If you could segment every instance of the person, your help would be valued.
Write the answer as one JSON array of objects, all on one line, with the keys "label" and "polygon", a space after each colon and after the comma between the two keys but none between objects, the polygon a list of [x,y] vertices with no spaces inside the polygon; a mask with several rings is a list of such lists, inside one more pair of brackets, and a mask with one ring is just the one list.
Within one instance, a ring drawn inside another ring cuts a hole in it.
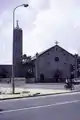
[{"label": "person", "polygon": [[72,90],[73,88],[73,81],[74,80],[70,79],[70,86]]},{"label": "person", "polygon": [[65,82],[67,85],[68,81],[68,80],[67,77]]},{"label": "person", "polygon": [[69,86],[70,88],[70,81],[68,77],[66,78],[66,82],[65,82],[68,88]]},{"label": "person", "polygon": [[68,84],[70,82],[68,76],[66,79],[66,84]]},{"label": "person", "polygon": [[72,90],[74,86],[73,87],[73,82],[74,76],[75,75],[71,74],[70,79],[70,85]]}]

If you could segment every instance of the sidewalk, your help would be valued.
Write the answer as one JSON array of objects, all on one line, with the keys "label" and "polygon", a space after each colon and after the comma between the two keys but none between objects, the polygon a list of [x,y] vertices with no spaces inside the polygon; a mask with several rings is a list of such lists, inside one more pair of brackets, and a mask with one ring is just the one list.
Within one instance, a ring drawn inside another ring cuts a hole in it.
[{"label": "sidewalk", "polygon": [[51,90],[47,89],[28,89],[16,88],[15,90],[15,94],[10,94],[12,93],[12,89],[10,88],[2,88],[2,90],[0,91],[2,91],[0,96],[0,100],[9,99],[21,98],[26,97],[38,96],[45,95],[55,94],[59,94],[63,93],[70,92],[69,90],[57,90],[49,89]]},{"label": "sidewalk", "polygon": [[39,88],[31,88],[23,87],[25,88],[16,87],[15,90],[15,94],[12,94],[12,89],[10,85],[10,88],[8,84],[7,87],[5,84],[2,88],[0,85],[0,94],[1,92],[0,96],[0,100],[13,99],[18,98],[29,97],[36,96],[47,95],[56,94],[60,94],[72,92],[80,91],[80,85],[75,85],[75,90],[72,91],[63,89],[56,89],[52,88],[54,89]]}]

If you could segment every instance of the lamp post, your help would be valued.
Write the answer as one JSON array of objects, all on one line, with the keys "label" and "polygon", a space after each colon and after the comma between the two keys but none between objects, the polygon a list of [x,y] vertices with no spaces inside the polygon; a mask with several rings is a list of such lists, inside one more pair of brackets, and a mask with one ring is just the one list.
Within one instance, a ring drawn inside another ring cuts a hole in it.
[{"label": "lamp post", "polygon": [[75,54],[75,80],[77,77],[77,68],[78,70],[77,65],[78,54]]},{"label": "lamp post", "polygon": [[17,6],[16,6],[13,11],[13,36],[12,49],[12,93],[14,94],[15,93],[15,89],[14,78],[14,67],[13,54],[13,49],[14,45],[13,47],[14,38],[14,34],[15,22],[15,13],[16,9],[23,6],[24,7],[28,7],[30,5],[26,4],[22,4]]}]

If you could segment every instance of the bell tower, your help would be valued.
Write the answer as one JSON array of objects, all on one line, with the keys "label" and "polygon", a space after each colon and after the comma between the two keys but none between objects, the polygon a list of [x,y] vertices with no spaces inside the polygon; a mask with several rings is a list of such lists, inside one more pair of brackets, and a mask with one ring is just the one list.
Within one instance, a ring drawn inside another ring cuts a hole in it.
[{"label": "bell tower", "polygon": [[23,35],[23,31],[19,26],[18,19],[16,22],[16,26],[13,32],[13,57],[14,71],[14,75],[15,77],[19,77],[20,75],[20,71],[19,67],[21,63],[22,49],[22,41]]}]

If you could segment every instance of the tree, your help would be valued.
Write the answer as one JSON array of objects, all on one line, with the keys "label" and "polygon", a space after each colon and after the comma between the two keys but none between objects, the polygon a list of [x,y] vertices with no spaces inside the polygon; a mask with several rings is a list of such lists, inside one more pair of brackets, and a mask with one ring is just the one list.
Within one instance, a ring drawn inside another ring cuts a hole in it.
[{"label": "tree", "polygon": [[25,53],[23,56],[22,54],[22,63],[25,64],[31,62],[31,56],[27,56]]}]

